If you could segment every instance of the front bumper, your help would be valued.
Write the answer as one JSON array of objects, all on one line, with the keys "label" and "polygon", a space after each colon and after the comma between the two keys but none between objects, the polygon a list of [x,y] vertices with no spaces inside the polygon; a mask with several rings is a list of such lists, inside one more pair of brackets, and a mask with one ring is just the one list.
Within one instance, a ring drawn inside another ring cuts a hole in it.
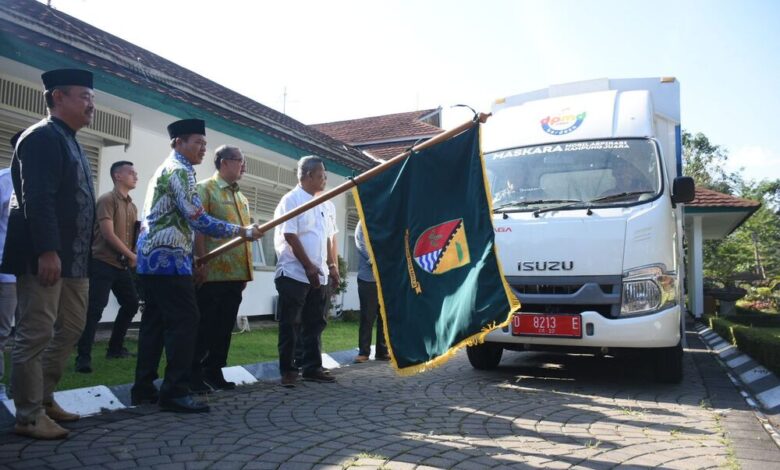
[{"label": "front bumper", "polygon": [[[607,348],[658,348],[675,346],[681,341],[681,315],[679,305],[654,314],[627,318],[609,319],[594,311],[585,311],[581,313],[583,333],[582,338],[567,338],[524,336],[515,336],[511,334],[511,327],[507,328],[506,332],[501,329],[497,329],[488,334],[485,340],[489,342],[518,344]],[[586,334],[588,324],[592,324],[593,335]]]}]

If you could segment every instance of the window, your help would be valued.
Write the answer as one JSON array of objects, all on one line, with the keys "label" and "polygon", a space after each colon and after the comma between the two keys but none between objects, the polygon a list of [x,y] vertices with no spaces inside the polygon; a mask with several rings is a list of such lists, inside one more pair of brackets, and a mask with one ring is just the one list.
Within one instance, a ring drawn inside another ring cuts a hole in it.
[{"label": "window", "polygon": [[[272,229],[261,238],[252,242],[253,268],[256,270],[263,270],[269,267],[275,267],[277,259],[274,246],[274,229]],[[261,225],[268,220],[263,221],[257,221],[258,225]]]},{"label": "window", "polygon": [[[594,140],[509,149],[490,153],[484,156],[488,177],[493,194],[494,207],[517,208],[521,210],[535,210],[545,203],[578,202],[608,205],[637,203],[650,198],[659,193],[661,186],[660,160],[654,143],[650,139],[629,138]],[[623,198],[609,198],[625,194]]]},{"label": "window", "polygon": [[[288,188],[270,189],[246,173],[239,183],[240,191],[247,197],[252,220],[260,225],[272,219],[274,211],[279,201]],[[256,270],[264,269],[275,266],[277,260],[274,248],[274,230],[272,229],[260,239],[253,242],[253,265]]]},{"label": "window", "polygon": [[252,257],[253,255],[252,263],[254,270],[259,270],[267,266],[266,259],[261,241],[262,240],[256,240],[252,242]]},{"label": "window", "polygon": [[[100,163],[101,144],[99,140],[90,136],[85,133],[81,133],[76,137],[80,144],[89,163],[93,180],[93,185],[97,193],[98,173]],[[28,126],[20,127],[19,125],[1,122],[0,125],[0,168],[7,168],[10,166],[13,153],[9,140],[14,134],[20,130],[24,130]]]},{"label": "window", "polygon": [[9,168],[13,154],[13,150],[10,145],[10,139],[15,133],[21,129],[8,125],[0,124],[0,168]]}]

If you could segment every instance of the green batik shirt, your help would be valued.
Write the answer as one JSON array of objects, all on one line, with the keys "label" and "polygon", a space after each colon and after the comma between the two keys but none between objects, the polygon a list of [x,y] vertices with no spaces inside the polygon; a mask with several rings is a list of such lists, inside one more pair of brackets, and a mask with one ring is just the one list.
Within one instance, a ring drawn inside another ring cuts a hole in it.
[{"label": "green batik shirt", "polygon": [[[205,211],[211,216],[241,226],[246,226],[250,224],[250,216],[247,198],[241,192],[237,183],[229,184],[216,172],[211,178],[198,182],[197,190]],[[242,243],[242,244],[209,261],[208,265],[206,282],[237,281],[249,281],[253,280],[252,251],[251,243]],[[209,252],[226,242],[225,241],[206,236],[205,241],[206,250]]]}]

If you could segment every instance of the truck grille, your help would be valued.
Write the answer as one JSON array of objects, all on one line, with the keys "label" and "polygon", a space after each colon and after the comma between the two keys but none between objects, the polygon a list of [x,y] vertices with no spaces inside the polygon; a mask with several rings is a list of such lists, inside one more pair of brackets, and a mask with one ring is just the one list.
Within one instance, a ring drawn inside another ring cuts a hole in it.
[{"label": "truck grille", "polygon": [[537,284],[535,285],[518,285],[512,286],[518,294],[524,295],[528,294],[533,295],[545,294],[560,295],[568,295],[576,293],[582,286],[581,284],[565,285],[551,285]]},{"label": "truck grille", "polygon": [[564,314],[576,314],[585,311],[595,311],[603,316],[608,318],[612,317],[612,305],[586,304],[578,305],[556,304],[540,304],[526,303],[521,300],[521,305],[520,312],[533,313]]},{"label": "truck grille", "polygon": [[595,276],[557,277],[534,277],[508,276],[507,280],[521,302],[521,311],[525,312],[546,313],[579,313],[585,311],[595,311],[607,318],[616,318],[619,314],[621,303],[621,294],[622,276]]}]

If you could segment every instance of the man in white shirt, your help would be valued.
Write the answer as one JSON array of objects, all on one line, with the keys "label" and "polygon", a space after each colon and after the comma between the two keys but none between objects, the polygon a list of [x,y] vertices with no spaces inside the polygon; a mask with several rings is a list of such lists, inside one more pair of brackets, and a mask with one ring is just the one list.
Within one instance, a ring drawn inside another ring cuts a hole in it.
[{"label": "man in white shirt", "polygon": [[[302,373],[304,379],[320,382],[334,382],[335,378],[322,369],[320,335],[327,324],[323,314],[327,291],[328,273],[330,269],[327,263],[329,226],[324,205],[318,205],[276,227],[274,241],[277,258],[275,282],[279,297],[279,364],[283,387],[294,387],[297,379],[298,371],[294,364],[294,354],[296,342],[301,341],[303,346]],[[327,177],[322,159],[309,155],[298,162],[298,185],[281,199],[275,211],[275,219],[312,200],[316,194],[325,188]],[[300,339],[296,333],[296,324],[300,324]]]},{"label": "man in white shirt", "polygon": [[[338,267],[338,249],[336,235],[339,232],[336,219],[336,210],[335,206],[331,200],[326,200],[321,205],[326,221],[327,251],[328,281],[324,287],[325,291],[325,301],[323,305],[323,315],[326,322],[330,312],[333,297],[341,282]],[[299,368],[303,362],[303,352],[302,341],[297,341],[295,349],[295,356],[294,363],[296,368]],[[297,324],[295,333],[300,339],[300,324]],[[325,191],[320,191],[315,196],[321,196]]]}]

